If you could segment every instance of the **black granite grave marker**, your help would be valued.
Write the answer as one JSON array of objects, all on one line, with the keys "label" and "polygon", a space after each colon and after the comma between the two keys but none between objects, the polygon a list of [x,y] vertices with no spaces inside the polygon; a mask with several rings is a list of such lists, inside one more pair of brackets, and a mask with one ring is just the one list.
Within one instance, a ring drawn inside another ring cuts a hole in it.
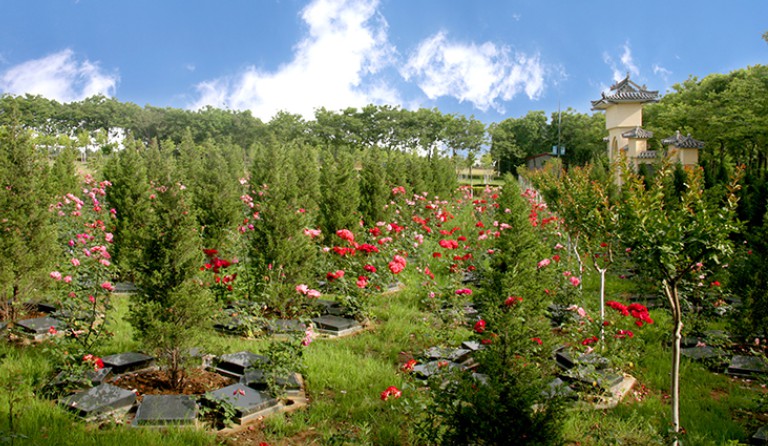
[{"label": "black granite grave marker", "polygon": [[239,379],[244,374],[247,369],[269,362],[267,357],[253,353],[249,351],[242,351],[220,356],[217,362],[217,372],[232,377]]},{"label": "black granite grave marker", "polygon": [[736,376],[749,378],[761,375],[768,374],[768,365],[762,358],[753,356],[740,356],[738,355],[733,357],[727,371],[728,374]]},{"label": "black granite grave marker", "polygon": [[114,411],[121,410],[127,411],[133,404],[136,400],[136,396],[133,392],[115,386],[110,384],[102,384],[86,391],[69,396],[60,402],[83,418],[91,418]]},{"label": "black granite grave marker", "polygon": [[183,425],[195,424],[198,412],[198,407],[194,397],[187,395],[145,395],[136,413],[133,425],[140,426]]},{"label": "black granite grave marker", "polygon": [[148,368],[154,365],[154,357],[138,352],[126,352],[107,356],[102,358],[105,367],[111,367],[114,374],[120,374]]},{"label": "black granite grave marker", "polygon": [[38,318],[22,320],[16,322],[16,325],[26,334],[36,339],[40,339],[50,334],[49,330],[53,327],[57,331],[66,328],[65,323],[55,318],[48,316]]},{"label": "black granite grave marker", "polygon": [[354,319],[330,315],[324,315],[312,319],[312,321],[320,332],[335,334],[341,334],[351,332],[363,327]]},{"label": "black granite grave marker", "polygon": [[253,389],[241,383],[237,383],[209,393],[211,399],[230,403],[236,411],[236,416],[242,420],[250,415],[277,405],[278,401],[267,394]]}]

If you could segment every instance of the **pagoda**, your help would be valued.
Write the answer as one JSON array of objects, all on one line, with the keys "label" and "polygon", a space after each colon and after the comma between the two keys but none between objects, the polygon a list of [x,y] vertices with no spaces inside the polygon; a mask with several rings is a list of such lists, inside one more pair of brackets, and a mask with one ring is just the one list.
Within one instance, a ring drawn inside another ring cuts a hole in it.
[{"label": "pagoda", "polygon": [[625,78],[611,86],[609,93],[603,92],[600,99],[591,102],[593,110],[604,110],[606,121],[608,151],[609,162],[613,163],[619,158],[620,150],[625,152],[627,159],[635,165],[643,163],[652,162],[656,157],[656,151],[648,149],[647,140],[654,136],[652,132],[642,128],[642,109],[645,103],[658,102],[660,96],[658,91],[652,91],[630,80],[629,72]]}]

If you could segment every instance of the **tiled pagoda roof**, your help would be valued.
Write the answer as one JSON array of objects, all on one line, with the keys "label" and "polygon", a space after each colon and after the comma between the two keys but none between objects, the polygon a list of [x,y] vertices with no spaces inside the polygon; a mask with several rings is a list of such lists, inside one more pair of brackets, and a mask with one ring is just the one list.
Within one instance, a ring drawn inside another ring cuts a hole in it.
[{"label": "tiled pagoda roof", "polygon": [[682,136],[678,130],[675,135],[669,137],[662,140],[662,144],[667,145],[672,145],[679,148],[692,148],[701,149],[704,147],[705,143],[702,141],[697,140],[691,137],[689,133],[687,136]]},{"label": "tiled pagoda roof", "polygon": [[641,86],[630,80],[629,72],[625,78],[610,87],[610,94],[602,93],[600,99],[591,102],[593,109],[606,109],[610,104],[627,103],[637,103],[656,102],[660,99],[658,91],[648,91],[645,86]]},{"label": "tiled pagoda roof", "polygon": [[630,139],[649,139],[653,137],[653,132],[644,129],[638,126],[633,129],[622,133],[622,137]]}]

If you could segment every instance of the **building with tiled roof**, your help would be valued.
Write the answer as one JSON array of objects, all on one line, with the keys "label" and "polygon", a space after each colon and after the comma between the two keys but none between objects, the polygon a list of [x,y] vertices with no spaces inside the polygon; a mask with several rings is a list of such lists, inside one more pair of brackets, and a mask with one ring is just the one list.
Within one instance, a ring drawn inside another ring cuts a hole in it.
[{"label": "building with tiled roof", "polygon": [[679,130],[675,135],[666,138],[661,141],[663,145],[667,146],[667,154],[674,160],[685,166],[698,164],[698,151],[704,147],[705,143],[696,139],[692,138],[690,134],[686,136],[682,136]]},{"label": "building with tiled roof", "polygon": [[[653,91],[630,80],[629,72],[625,78],[611,86],[609,92],[603,92],[600,99],[591,102],[593,110],[601,110],[605,112],[608,137],[603,140],[607,142],[609,161],[613,164],[623,152],[628,161],[636,166],[653,163],[659,154],[656,150],[648,150],[648,140],[653,137],[653,132],[646,130],[642,128],[642,108],[647,103],[659,102],[659,91]],[[661,141],[668,146],[667,153],[684,165],[696,164],[698,160],[698,150],[704,144],[689,137],[683,137],[679,134]],[[620,185],[621,181],[617,171],[616,182]]]}]

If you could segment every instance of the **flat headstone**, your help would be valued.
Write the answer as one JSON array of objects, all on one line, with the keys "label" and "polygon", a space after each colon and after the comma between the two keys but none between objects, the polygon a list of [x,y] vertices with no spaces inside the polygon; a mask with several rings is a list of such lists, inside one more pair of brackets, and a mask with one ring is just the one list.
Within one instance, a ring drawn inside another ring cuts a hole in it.
[{"label": "flat headstone", "polygon": [[211,399],[230,403],[236,411],[236,416],[242,421],[252,415],[277,405],[278,401],[267,394],[268,393],[258,391],[241,383],[237,383],[223,388],[210,393]]},{"label": "flat headstone", "polygon": [[305,332],[307,325],[298,320],[290,319],[276,319],[268,322],[268,328],[271,332],[278,333],[295,333],[299,332],[301,333]]},{"label": "flat headstone", "polygon": [[136,395],[132,392],[110,384],[102,384],[85,391],[69,396],[62,400],[61,404],[65,405],[68,409],[73,411],[83,418],[90,418],[116,411],[128,410],[132,406],[136,399]]},{"label": "flat headstone", "polygon": [[154,357],[138,352],[127,352],[107,356],[102,358],[105,367],[111,367],[114,374],[119,374],[139,370],[150,367],[154,365]]},{"label": "flat headstone", "polygon": [[465,349],[444,348],[438,347],[432,347],[424,352],[424,355],[428,360],[445,359],[456,362],[462,362],[467,359],[468,359],[473,350]]},{"label": "flat headstone", "polygon": [[603,369],[609,366],[610,361],[606,358],[594,353],[590,353],[588,354],[582,354],[576,359],[576,363],[582,365],[589,365],[593,366],[597,369]]},{"label": "flat headstone", "polygon": [[560,397],[567,397],[572,396],[574,392],[572,388],[560,378],[555,378],[554,380],[548,383],[548,388],[541,393],[549,398]]},{"label": "flat headstone", "polygon": [[137,286],[132,282],[118,282],[114,284],[114,293],[134,293],[138,291]]},{"label": "flat headstone", "polygon": [[727,370],[728,374],[741,377],[752,377],[763,374],[768,374],[768,365],[762,358],[754,356],[738,356],[733,356],[730,364]]},{"label": "flat headstone", "polygon": [[[112,377],[112,368],[107,367],[96,370],[89,370],[81,377],[77,379],[70,379],[68,384],[80,388],[87,388],[102,384],[103,384]],[[59,387],[67,384],[67,373],[63,371],[56,376],[52,382],[53,387]]]},{"label": "flat headstone", "polygon": [[194,397],[187,395],[145,395],[136,413],[134,421],[135,426],[182,425],[187,425],[194,424],[197,418],[198,412],[198,406]]},{"label": "flat headstone", "polygon": [[722,351],[716,348],[709,346],[705,346],[701,347],[681,348],[681,355],[697,361],[715,358],[722,356]]},{"label": "flat headstone", "polygon": [[350,333],[362,329],[362,327],[355,319],[347,318],[331,315],[324,315],[312,319],[312,321],[316,326],[319,332],[340,335]]},{"label": "flat headstone", "polygon": [[478,280],[476,275],[470,272],[465,272],[462,277],[462,283],[464,284],[477,282],[477,280]]},{"label": "flat headstone", "polygon": [[489,378],[487,375],[478,373],[472,373],[472,378],[479,382],[479,383],[483,385],[487,385],[488,383]]},{"label": "flat headstone", "polygon": [[[264,371],[259,369],[252,369],[245,372],[245,374],[241,377],[240,382],[256,390],[265,391],[269,390],[267,377]],[[276,377],[275,384],[283,388],[287,391],[300,389],[301,385],[295,373],[292,373],[285,376]]]},{"label": "flat headstone", "polygon": [[472,351],[472,352],[485,348],[482,344],[476,341],[463,341],[461,345],[462,348],[465,349]]},{"label": "flat headstone", "polygon": [[753,443],[759,445],[768,445],[768,425],[764,425],[756,431],[751,438]]},{"label": "flat headstone", "polygon": [[591,365],[580,365],[565,372],[564,376],[588,385],[595,385],[607,390],[619,383],[623,380],[623,376],[609,369],[596,369],[595,366],[590,364]]},{"label": "flat headstone", "polygon": [[575,360],[571,356],[569,352],[565,350],[560,350],[555,353],[555,360],[557,365],[564,370],[568,370],[572,368],[576,365]]},{"label": "flat headstone", "polygon": [[23,332],[32,336],[36,339],[39,339],[48,335],[51,327],[53,327],[57,330],[61,330],[65,328],[66,324],[60,320],[49,316],[37,318],[17,321],[16,324]]},{"label": "flat headstone", "polygon": [[426,363],[417,365],[413,367],[413,373],[417,378],[426,379],[434,375],[443,370],[448,370],[456,368],[461,366],[458,364],[444,360],[437,360]]},{"label": "flat headstone", "polygon": [[247,369],[269,362],[267,357],[248,351],[241,351],[229,354],[221,355],[217,363],[217,371],[222,374],[239,379],[244,374]]},{"label": "flat headstone", "polygon": [[57,305],[53,303],[47,302],[38,302],[36,303],[35,303],[37,310],[38,311],[43,313],[50,314],[56,312],[58,309]]},{"label": "flat headstone", "polygon": [[316,307],[318,307],[321,314],[323,315],[328,314],[332,315],[339,316],[343,315],[344,311],[343,306],[339,302],[323,299],[318,299],[313,301]]}]

